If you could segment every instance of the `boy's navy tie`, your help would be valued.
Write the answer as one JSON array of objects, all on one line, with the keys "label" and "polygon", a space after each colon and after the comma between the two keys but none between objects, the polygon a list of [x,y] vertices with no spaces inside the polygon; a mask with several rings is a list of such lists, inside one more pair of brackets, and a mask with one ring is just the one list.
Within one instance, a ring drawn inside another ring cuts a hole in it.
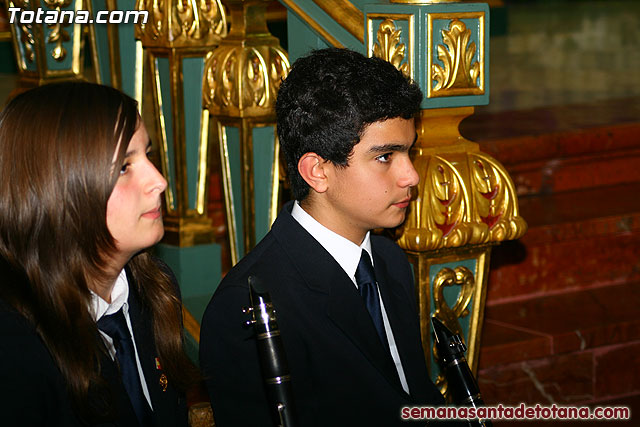
[{"label": "boy's navy tie", "polygon": [[389,347],[383,321],[377,283],[373,267],[368,253],[363,248],[359,263],[355,274],[356,282],[358,288],[372,319],[381,341],[388,350]]}]

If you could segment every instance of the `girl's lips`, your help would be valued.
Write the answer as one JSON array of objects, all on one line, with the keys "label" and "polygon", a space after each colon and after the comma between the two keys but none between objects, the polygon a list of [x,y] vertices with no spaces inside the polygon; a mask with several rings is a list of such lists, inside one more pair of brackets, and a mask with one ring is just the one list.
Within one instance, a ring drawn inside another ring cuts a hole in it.
[{"label": "girl's lips", "polygon": [[155,219],[159,218],[162,214],[161,208],[159,207],[155,209],[144,213],[142,216],[143,217],[150,219]]}]

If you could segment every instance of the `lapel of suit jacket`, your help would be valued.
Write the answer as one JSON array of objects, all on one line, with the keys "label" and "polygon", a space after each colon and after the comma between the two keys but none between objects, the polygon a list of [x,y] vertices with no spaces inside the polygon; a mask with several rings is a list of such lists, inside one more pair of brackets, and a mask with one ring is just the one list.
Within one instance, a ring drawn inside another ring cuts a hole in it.
[{"label": "lapel of suit jacket", "polygon": [[[167,384],[162,380],[166,380],[166,376],[162,379],[163,372],[156,362],[158,357],[153,336],[153,331],[149,315],[145,315],[144,310],[138,298],[136,284],[128,267],[126,267],[126,271],[129,284],[129,314],[131,322],[137,350],[152,404],[156,425],[164,425],[168,415],[166,411],[175,406],[174,397],[169,393],[162,390],[167,390]],[[174,419],[170,415],[167,419]]]},{"label": "lapel of suit jacket", "polygon": [[[423,369],[419,368],[424,365],[423,353],[419,344],[420,340],[419,330],[417,330],[414,313],[415,309],[409,304],[413,300],[411,295],[406,295],[405,286],[397,281],[389,271],[389,267],[376,249],[372,238],[372,247],[374,262],[374,268],[380,291],[402,365],[409,389],[410,396],[420,396],[424,387]],[[407,314],[408,310],[412,314]]]},{"label": "lapel of suit jacket", "polygon": [[388,349],[384,348],[378,336],[374,325],[364,303],[352,281],[336,261],[290,214],[292,203],[285,206],[272,227],[273,232],[308,287],[326,295],[327,307],[327,315],[399,393],[404,393],[392,358]]}]

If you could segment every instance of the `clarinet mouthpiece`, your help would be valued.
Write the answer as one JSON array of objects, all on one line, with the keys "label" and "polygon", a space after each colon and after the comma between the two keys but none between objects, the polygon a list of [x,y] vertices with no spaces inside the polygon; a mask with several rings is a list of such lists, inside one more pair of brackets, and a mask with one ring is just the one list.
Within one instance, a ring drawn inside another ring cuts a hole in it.
[{"label": "clarinet mouthpiece", "polygon": [[463,357],[467,349],[466,345],[462,341],[458,334],[453,334],[437,317],[432,316],[432,325],[439,354],[445,363],[447,363],[457,358]]},{"label": "clarinet mouthpiece", "polygon": [[263,295],[267,294],[267,292],[263,285],[261,280],[258,277],[254,276],[249,276],[248,278],[248,282],[250,290],[254,295]]},{"label": "clarinet mouthpiece", "polygon": [[[459,335],[453,333],[436,317],[432,316],[432,326],[434,333],[439,356],[441,360],[450,393],[454,404],[476,407],[484,405],[476,380],[471,371],[465,358],[466,347]],[[492,426],[491,421],[486,419],[471,419],[467,421],[471,427],[487,427]]]}]

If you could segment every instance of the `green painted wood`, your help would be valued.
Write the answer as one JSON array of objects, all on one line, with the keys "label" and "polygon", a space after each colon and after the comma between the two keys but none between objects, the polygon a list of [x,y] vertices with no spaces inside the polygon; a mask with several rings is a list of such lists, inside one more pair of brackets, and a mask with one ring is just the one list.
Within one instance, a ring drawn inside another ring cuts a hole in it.
[{"label": "green painted wood", "polygon": [[16,74],[18,71],[15,61],[15,56],[13,51],[12,44],[9,40],[4,42],[0,42],[0,73],[7,74]]},{"label": "green painted wood", "polygon": [[[94,28],[96,40],[96,52],[98,59],[98,70],[100,78],[100,82],[105,85],[112,86],[112,82],[110,68],[111,59],[109,53],[107,29],[108,25],[106,24],[94,24]],[[106,0],[91,0],[94,15],[101,10],[106,10]]]},{"label": "green painted wood", "polygon": [[[255,238],[258,243],[271,228],[270,213],[270,207],[273,188],[272,186],[273,161],[275,145],[275,127],[266,125],[253,128],[251,137],[253,147],[252,158],[253,164],[254,208],[253,216],[255,223]],[[236,225],[236,232],[235,239],[238,252],[240,258],[246,254],[246,249],[244,245],[244,237],[242,203],[242,187],[241,182],[242,164],[240,154],[240,131],[238,127],[227,124],[225,127],[232,187],[233,203]]]},{"label": "green painted wood", "polygon": [[[477,45],[474,60],[478,58],[480,46],[484,44],[484,71],[485,79],[483,95],[472,95],[424,98],[421,108],[442,108],[481,105],[489,103],[489,35],[490,31],[489,6],[484,3],[391,4],[385,1],[372,2],[364,0],[353,0],[353,4],[365,12],[365,24],[367,15],[372,13],[391,14],[389,13],[414,15],[415,24],[414,79],[420,86],[426,95],[428,84],[435,86],[435,82],[426,83],[427,69],[427,51],[431,44],[437,53],[437,44],[443,44],[440,36],[429,41],[427,33],[427,17],[429,13],[452,13],[485,12],[485,28],[484,39],[480,40],[478,19],[461,19],[471,31],[471,41]],[[288,11],[289,57],[292,62],[312,50],[327,47],[328,43],[291,10]],[[311,0],[296,1],[300,7],[347,48],[366,53],[368,35],[364,29],[365,43],[360,43],[356,38],[349,34]],[[402,33],[402,42],[408,47],[410,43],[407,38],[409,34],[408,24],[401,23]],[[436,33],[449,25],[449,20],[437,20],[433,21]],[[436,54],[435,62],[442,65]],[[381,18],[373,22],[380,23]],[[375,38],[376,25],[373,32]]]},{"label": "green painted wood", "polygon": [[[179,247],[160,243],[154,248],[155,254],[166,262],[171,268],[176,276],[180,287],[183,304],[200,324],[207,305],[221,280],[221,246],[216,244],[202,245],[190,247]],[[193,362],[198,363],[198,352],[199,346],[196,338],[186,332],[185,350]]]},{"label": "green painted wood", "polygon": [[[318,49],[330,46],[329,42],[323,38],[311,28],[306,25],[294,11],[288,8],[288,38],[289,58],[291,62],[313,49]],[[295,2],[304,12],[313,17],[316,22],[335,38],[345,47],[360,52],[364,52],[364,45],[355,37],[348,32],[340,25],[315,4],[314,0],[296,0]]]},{"label": "green painted wood", "polygon": [[[415,66],[413,77],[425,94],[421,108],[444,108],[483,105],[489,104],[489,60],[490,56],[489,41],[490,16],[488,4],[482,3],[451,3],[419,4],[394,4],[376,3],[364,6],[365,21],[370,14],[404,14],[413,15],[415,22],[415,41],[414,62]],[[485,26],[484,39],[480,41],[480,33],[479,20],[474,18],[461,20],[471,31],[470,42],[475,42],[476,50],[473,61],[477,61],[480,53],[480,46],[484,44],[484,70],[485,80],[484,95],[472,95],[426,98],[428,84],[435,86],[435,81],[430,82],[426,81],[428,65],[428,50],[431,45],[434,53],[434,61],[442,67],[443,63],[437,58],[437,46],[444,44],[440,35],[440,30],[448,28],[451,19],[434,19],[434,33],[436,37],[430,40],[427,31],[428,14],[458,14],[468,12],[485,12]],[[409,34],[407,26],[402,24],[401,43],[405,44],[407,52],[409,44]],[[377,25],[381,20],[376,18],[372,36],[375,44]],[[365,46],[368,46],[368,34],[365,34]]]},{"label": "green painted wood", "polygon": [[165,133],[163,136],[167,144],[167,154],[169,166],[165,177],[169,183],[167,191],[172,193],[172,199],[174,202],[170,209],[176,209],[176,200],[177,196],[174,191],[176,183],[175,168],[174,128],[172,110],[171,85],[171,74],[169,60],[166,56],[155,58],[157,72],[159,77],[160,85],[160,89],[159,93],[161,109],[160,114],[163,116],[165,125]]},{"label": "green painted wood", "polygon": [[160,243],[154,247],[155,254],[167,263],[176,276],[180,287],[183,304],[199,323],[209,301],[216,289],[221,279],[221,246],[217,244],[208,244],[189,247],[181,247]]},{"label": "green painted wood", "polygon": [[229,167],[231,178],[233,201],[233,205],[235,217],[236,229],[236,246],[239,258],[245,255],[243,232],[242,192],[241,178],[242,170],[242,164],[240,152],[240,128],[231,126],[225,126],[225,130],[226,136],[229,161]]},{"label": "green painted wood", "polygon": [[[121,23],[117,25],[119,40],[120,66],[121,90],[128,95],[135,98],[136,79],[135,67],[137,58],[136,51],[136,47],[134,31],[135,23]],[[117,5],[117,10],[127,11],[136,10],[136,0],[118,0]],[[113,25],[111,24],[100,24],[103,25]]]},{"label": "green painted wood", "polygon": [[199,345],[195,338],[193,337],[189,333],[185,332],[185,339],[184,348],[185,352],[190,359],[196,366],[200,367],[199,360]]},{"label": "green painted wood", "polygon": [[327,42],[313,31],[294,13],[288,10],[287,19],[288,30],[289,60],[292,63],[298,58],[303,56],[312,50],[325,48],[330,46]]},{"label": "green painted wood", "polygon": [[185,143],[185,152],[186,165],[188,201],[188,209],[196,209],[199,166],[202,117],[202,106],[200,101],[202,98],[202,79],[204,71],[204,57],[188,57],[183,59],[182,69],[183,71],[183,96]]},{"label": "green painted wood", "polygon": [[273,190],[272,182],[273,162],[275,143],[275,126],[266,126],[253,129],[253,151],[254,173],[255,229],[255,238],[257,243],[266,235],[270,228],[271,224],[269,216],[270,212],[271,197]]},{"label": "green painted wood", "polygon": [[[109,48],[109,39],[107,28],[117,32],[118,38],[118,42],[114,53],[117,57],[120,63],[119,75],[121,87],[118,88],[128,95],[135,98],[136,88],[136,74],[135,70],[137,58],[135,34],[135,22],[114,24],[98,23],[91,23],[94,28],[96,40],[98,63],[98,70],[100,78],[102,84],[113,86],[112,76],[110,70],[111,62],[117,59],[112,57]],[[125,12],[135,10],[135,0],[118,0],[115,11],[117,10]],[[105,0],[91,0],[92,9],[93,15],[92,20],[96,17],[98,12],[108,10]]]}]

